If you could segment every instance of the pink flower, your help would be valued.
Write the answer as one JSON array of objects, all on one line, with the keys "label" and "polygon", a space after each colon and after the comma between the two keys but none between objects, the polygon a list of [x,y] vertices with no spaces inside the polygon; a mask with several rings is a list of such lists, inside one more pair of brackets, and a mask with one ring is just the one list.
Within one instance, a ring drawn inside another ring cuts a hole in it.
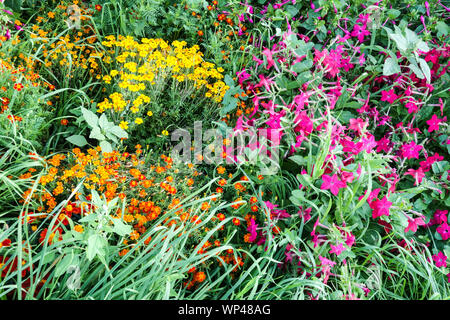
[{"label": "pink flower", "polygon": [[273,66],[275,66],[275,70],[276,68],[278,72],[278,69],[273,59],[273,54],[276,53],[274,50],[276,47],[276,43],[270,51],[268,48],[264,48],[264,49],[262,52],[263,55],[266,56],[267,62],[266,68],[267,70],[271,68]]},{"label": "pink flower", "polygon": [[377,141],[377,145],[376,152],[378,153],[381,151],[385,151],[387,154],[391,149],[390,145],[391,141],[386,137],[384,137]]},{"label": "pink flower", "polygon": [[350,231],[347,235],[346,233],[346,238],[345,242],[347,246],[352,247],[352,246],[355,242],[355,237]]},{"label": "pink flower", "polygon": [[432,257],[434,261],[436,266],[439,267],[446,267],[447,265],[446,259],[447,261],[447,256],[445,256],[443,252],[439,251],[438,254],[432,256]]},{"label": "pink flower", "polygon": [[340,243],[336,246],[335,246],[331,244],[330,243],[331,250],[329,252],[330,254],[333,253],[337,255],[338,256],[344,251],[346,250],[342,243]]},{"label": "pink flower", "polygon": [[434,113],[432,117],[433,118],[431,118],[425,122],[429,125],[428,132],[437,131],[439,130],[439,124],[446,121],[446,117],[442,118],[444,119],[439,119]]},{"label": "pink flower", "polygon": [[423,177],[425,177],[425,174],[422,168],[420,167],[418,170],[410,169],[409,168],[405,174],[406,175],[410,175],[415,178],[415,182],[414,185],[420,184],[422,181]]},{"label": "pink flower", "polygon": [[319,255],[319,260],[321,261],[321,265],[324,266],[329,266],[331,267],[335,265],[337,263],[335,262],[330,260]]},{"label": "pink flower", "polygon": [[448,240],[450,237],[450,226],[445,222],[440,225],[440,226],[436,228],[436,230],[440,235],[442,238],[442,240]]},{"label": "pink flower", "polygon": [[447,218],[448,210],[437,210],[435,211],[433,219],[434,219],[434,223],[438,224],[442,224],[447,221]]},{"label": "pink flower", "polygon": [[381,199],[382,200],[377,199],[371,202],[369,206],[373,211],[371,216],[375,219],[383,215],[388,216],[389,216],[389,208],[391,207],[392,203],[393,202],[388,201],[386,196]]},{"label": "pink flower", "polygon": [[320,189],[325,190],[331,189],[329,190],[336,196],[338,195],[339,191],[340,188],[344,188],[348,186],[347,185],[346,183],[341,181],[337,175],[337,174],[332,175],[334,176],[324,175],[322,177],[323,182]]},{"label": "pink flower", "polygon": [[254,242],[256,240],[257,234],[256,227],[257,229],[257,223],[256,225],[254,218],[250,219],[250,224],[247,229],[247,230],[250,234],[249,240],[250,242]]},{"label": "pink flower", "polygon": [[367,30],[365,26],[361,26],[357,24],[355,26],[354,24],[353,30],[350,36],[357,37],[358,39],[361,43],[364,42],[364,37],[370,35],[370,31]]},{"label": "pink flower", "polygon": [[393,88],[391,90],[387,91],[382,91],[381,94],[382,94],[381,101],[386,101],[392,104],[399,96],[396,95]]},{"label": "pink flower", "polygon": [[416,103],[417,102],[413,100],[415,99],[410,98],[406,104],[405,103],[405,107],[409,110],[408,111],[409,114],[413,113],[417,113],[419,109]]},{"label": "pink flower", "polygon": [[352,119],[354,118],[350,119],[350,124],[349,129],[356,131],[360,136],[362,131],[363,130],[364,130],[368,123],[368,121],[364,121],[362,118]]},{"label": "pink flower", "polygon": [[412,232],[416,232],[419,225],[425,225],[424,218],[425,217],[418,217],[420,218],[412,219],[408,219],[408,226],[404,229],[405,233],[406,233],[411,230]]},{"label": "pink flower", "polygon": [[408,159],[414,158],[418,159],[419,157],[419,151],[423,149],[423,146],[419,145],[418,145],[413,141],[410,142],[410,143],[402,145],[401,150],[403,158],[404,157]]}]

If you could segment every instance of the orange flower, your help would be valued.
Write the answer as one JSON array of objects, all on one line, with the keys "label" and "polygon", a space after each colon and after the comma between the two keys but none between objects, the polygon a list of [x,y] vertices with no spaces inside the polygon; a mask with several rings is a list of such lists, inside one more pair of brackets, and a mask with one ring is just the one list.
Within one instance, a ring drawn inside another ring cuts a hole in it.
[{"label": "orange flower", "polygon": [[206,278],[206,276],[204,272],[198,271],[200,272],[195,273],[194,278],[195,281],[200,283],[204,281]]},{"label": "orange flower", "polygon": [[233,221],[233,225],[234,224],[237,226],[241,225],[240,224],[240,220],[236,218],[233,218],[232,223]]},{"label": "orange flower", "polygon": [[203,203],[202,204],[201,209],[204,211],[206,211],[210,209],[212,207],[208,204],[210,203],[205,202]]},{"label": "orange flower", "polygon": [[222,174],[226,172],[226,169],[224,167],[220,166],[217,168],[217,170],[218,174]]},{"label": "orange flower", "polygon": [[66,119],[62,119],[61,122],[62,125],[66,126],[68,124],[68,120]]},{"label": "orange flower", "polygon": [[13,87],[15,90],[20,91],[24,88],[23,84],[19,83],[15,83]]}]

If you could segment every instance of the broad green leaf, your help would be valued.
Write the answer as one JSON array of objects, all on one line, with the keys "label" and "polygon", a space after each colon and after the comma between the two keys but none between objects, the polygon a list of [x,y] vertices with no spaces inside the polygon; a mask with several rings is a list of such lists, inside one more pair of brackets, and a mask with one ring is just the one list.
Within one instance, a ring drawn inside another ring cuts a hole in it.
[{"label": "broad green leaf", "polygon": [[424,59],[419,59],[419,63],[422,71],[425,77],[426,78],[428,83],[432,82],[431,81],[431,72],[429,67],[427,63]]},{"label": "broad green leaf", "polygon": [[128,133],[124,130],[118,126],[114,126],[108,130],[108,132],[113,134],[119,138],[128,138]]},{"label": "broad green leaf", "polygon": [[394,40],[397,46],[400,51],[406,51],[408,47],[407,42],[407,40],[402,35],[398,34],[389,34],[389,37]]},{"label": "broad green leaf", "polygon": [[423,79],[425,77],[423,73],[419,67],[413,64],[410,64],[409,67],[415,74],[418,78]]},{"label": "broad green leaf", "polygon": [[93,258],[97,255],[102,256],[100,255],[104,255],[104,251],[103,248],[105,243],[103,237],[99,234],[92,234],[88,239],[86,253],[88,260],[92,261]]},{"label": "broad green leaf", "polygon": [[401,71],[397,61],[396,61],[390,57],[386,59],[383,68],[383,75],[385,76],[389,76],[400,72]]},{"label": "broad green leaf", "polygon": [[439,37],[443,36],[447,36],[449,31],[449,27],[444,21],[440,21],[436,23],[437,36]]},{"label": "broad green leaf", "polygon": [[113,232],[114,232],[120,236],[125,236],[131,233],[132,231],[132,229],[130,225],[124,224],[122,220],[118,218],[113,218],[114,225]]},{"label": "broad green leaf", "polygon": [[100,145],[102,152],[107,153],[111,153],[113,151],[112,147],[110,143],[104,140],[102,140],[99,145]]},{"label": "broad green leaf", "polygon": [[73,135],[67,138],[66,139],[66,140],[73,144],[78,145],[76,146],[82,147],[88,144],[88,143],[84,136],[80,135]]},{"label": "broad green leaf", "polygon": [[81,107],[82,114],[84,119],[88,124],[92,128],[98,125],[98,117],[91,111],[83,107]]},{"label": "broad green leaf", "polygon": [[99,119],[99,125],[103,130],[104,128],[104,130],[108,128],[108,122],[107,118],[105,114],[102,114]]},{"label": "broad green leaf", "polygon": [[100,128],[98,126],[94,126],[90,134],[89,138],[94,139],[101,140],[105,140],[105,137],[101,132]]}]

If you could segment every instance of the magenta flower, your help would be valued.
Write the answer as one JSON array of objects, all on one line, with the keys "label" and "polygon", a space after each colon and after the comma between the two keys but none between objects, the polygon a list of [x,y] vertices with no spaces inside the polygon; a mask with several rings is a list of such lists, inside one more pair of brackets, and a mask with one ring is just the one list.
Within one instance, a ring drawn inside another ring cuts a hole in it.
[{"label": "magenta flower", "polygon": [[445,256],[443,252],[439,251],[438,254],[432,256],[432,257],[434,261],[436,266],[439,267],[446,267],[447,265],[446,259],[447,261],[447,256]]},{"label": "magenta flower", "polygon": [[423,149],[423,146],[419,145],[418,145],[413,141],[410,142],[410,143],[402,145],[401,150],[402,156],[408,159],[414,158],[418,159],[419,157],[419,151]]},{"label": "magenta flower", "polygon": [[435,115],[437,114],[433,114],[432,118],[431,118],[425,122],[429,125],[428,132],[437,131],[439,130],[439,124],[446,121],[446,117],[442,118],[444,119],[440,119]]},{"label": "magenta flower", "polygon": [[250,234],[249,240],[250,242],[254,242],[256,240],[257,236],[257,230],[256,232],[257,224],[255,222],[254,218],[250,219],[250,224],[247,229],[247,230]]},{"label": "magenta flower", "polygon": [[436,210],[434,214],[433,220],[434,218],[434,223],[438,224],[442,224],[447,221],[447,218],[448,210]]},{"label": "magenta flower", "polygon": [[425,225],[424,218],[425,217],[418,217],[420,218],[412,219],[408,219],[408,226],[404,229],[405,233],[407,233],[409,231],[416,232],[418,227],[418,226]]},{"label": "magenta flower", "polygon": [[415,100],[411,98],[410,98],[406,104],[405,103],[405,107],[409,110],[408,111],[409,114],[413,113],[417,113],[419,109],[417,105]]},{"label": "magenta flower", "polygon": [[319,260],[321,261],[321,265],[324,266],[328,266],[332,267],[337,263],[335,262],[330,260],[319,255]]},{"label": "magenta flower", "polygon": [[276,45],[274,45],[272,49],[272,50],[267,49],[269,48],[264,48],[264,50],[262,52],[263,55],[266,56],[267,62],[266,68],[267,70],[271,68],[273,66],[278,70],[277,66],[276,65],[274,60],[273,59],[273,54],[276,53],[274,50],[276,47]]},{"label": "magenta flower", "polygon": [[336,246],[335,246],[331,244],[330,243],[331,250],[328,252],[331,254],[333,253],[337,255],[338,256],[344,251],[346,250],[342,243],[340,243]]},{"label": "magenta flower", "polygon": [[365,26],[361,26],[357,24],[355,25],[354,25],[352,33],[351,31],[351,36],[355,37],[359,38],[358,39],[361,43],[365,41],[364,38],[366,36],[370,35],[370,31],[367,30]]},{"label": "magenta flower", "polygon": [[371,216],[375,219],[383,215],[388,216],[389,216],[389,208],[391,207],[392,203],[393,202],[388,201],[386,196],[381,199],[382,200],[377,199],[370,203],[370,207],[373,211]]},{"label": "magenta flower", "polygon": [[393,88],[391,90],[387,91],[382,91],[381,94],[382,94],[381,101],[386,101],[392,104],[399,96],[396,95]]},{"label": "magenta flower", "polygon": [[436,230],[440,235],[442,238],[442,240],[448,240],[450,237],[450,226],[445,222],[440,225],[440,226],[436,228]]},{"label": "magenta flower", "polygon": [[415,178],[415,182],[414,185],[420,184],[425,176],[425,174],[422,168],[420,167],[418,170],[410,169],[409,168],[405,174],[406,175],[410,175]]},{"label": "magenta flower", "polygon": [[337,175],[337,174],[332,175],[334,176],[324,175],[322,177],[323,182],[320,189],[324,190],[328,190],[328,189],[336,196],[338,195],[339,191],[340,188],[344,188],[348,186],[345,182],[341,181]]},{"label": "magenta flower", "polygon": [[387,153],[391,150],[390,143],[391,145],[391,141],[386,137],[384,137],[377,141],[377,145],[376,152],[379,153],[380,151],[384,151]]},{"label": "magenta flower", "polygon": [[352,130],[356,131],[360,136],[363,129],[364,130],[368,124],[368,121],[362,120],[364,119],[359,118],[355,119],[354,118],[350,119],[350,124],[349,129]]},{"label": "magenta flower", "polygon": [[347,246],[352,247],[355,242],[355,237],[350,231],[347,235],[346,233],[346,238],[345,242]]}]

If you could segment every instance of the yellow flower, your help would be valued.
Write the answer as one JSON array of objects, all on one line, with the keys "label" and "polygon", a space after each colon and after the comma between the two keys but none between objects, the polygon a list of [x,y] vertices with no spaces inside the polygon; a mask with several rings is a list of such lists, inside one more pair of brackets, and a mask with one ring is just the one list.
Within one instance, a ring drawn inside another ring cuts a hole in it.
[{"label": "yellow flower", "polygon": [[139,117],[135,119],[135,123],[138,124],[138,125],[143,123],[143,119]]},{"label": "yellow flower", "polygon": [[79,225],[75,225],[74,228],[74,230],[80,233],[82,233],[84,230],[83,226]]},{"label": "yellow flower", "polygon": [[151,117],[153,114],[153,112],[152,111],[148,111],[147,114],[147,116]]},{"label": "yellow flower", "polygon": [[126,121],[121,121],[119,125],[119,127],[125,130],[129,129],[128,128],[128,122]]},{"label": "yellow flower", "polygon": [[167,130],[163,130],[162,133],[163,135],[168,136],[169,134]]}]

